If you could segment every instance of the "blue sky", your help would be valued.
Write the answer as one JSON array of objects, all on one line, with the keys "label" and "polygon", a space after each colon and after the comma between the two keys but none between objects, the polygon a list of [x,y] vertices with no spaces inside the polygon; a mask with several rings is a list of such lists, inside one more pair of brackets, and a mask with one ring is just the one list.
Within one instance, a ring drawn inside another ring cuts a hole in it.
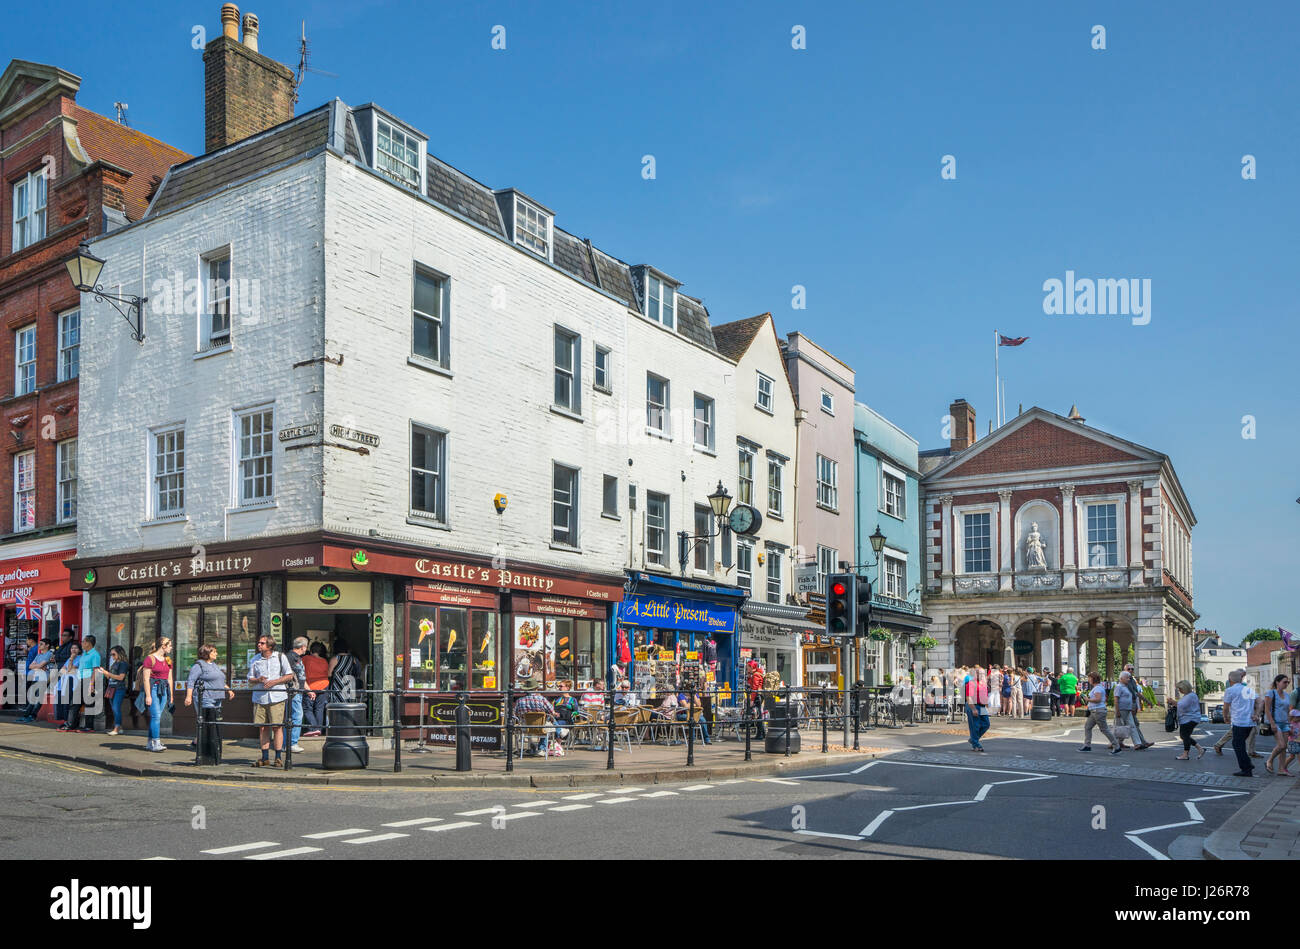
[{"label": "blue sky", "polygon": [[[673,275],[722,322],[771,310],[782,333],[798,327],[856,368],[859,397],[934,448],[949,401],[962,396],[976,406],[982,435],[993,410],[991,334],[995,328],[1031,341],[1002,355],[1008,407],[1038,405],[1065,414],[1076,401],[1089,423],[1171,455],[1194,509],[1195,600],[1204,624],[1234,640],[1256,626],[1300,625],[1296,601],[1300,412],[1294,392],[1297,330],[1298,112],[1300,8],[1291,3],[1008,2],[1004,3],[578,3],[258,2],[263,52],[294,66],[301,19],[306,19],[315,66],[338,77],[308,76],[300,105],[308,109],[336,95],[352,105],[374,100],[430,135],[430,151],[493,187],[517,186],[557,211],[557,223],[631,263],[649,262]],[[131,124],[191,152],[202,148],[202,59],[190,44],[196,24],[216,35],[220,2],[69,3],[57,19],[38,5],[9,9],[3,56],[54,63],[84,77],[80,104],[112,116],[114,100],[128,101]],[[1137,327],[1125,316],[1045,316],[1042,283],[1070,270],[1081,276],[1152,280],[1151,322]],[[1242,156],[1256,156],[1258,179],[1242,180]],[[806,286],[807,309],[791,309],[792,286]],[[806,27],[807,50],[790,48],[794,25]],[[956,157],[956,179],[939,177],[944,154]],[[506,50],[491,49],[492,27],[506,27]],[[640,177],[645,154],[655,155],[657,178]],[[1106,50],[1091,48],[1096,24],[1106,28]],[[1254,416],[1257,438],[1241,438],[1245,415]]]}]

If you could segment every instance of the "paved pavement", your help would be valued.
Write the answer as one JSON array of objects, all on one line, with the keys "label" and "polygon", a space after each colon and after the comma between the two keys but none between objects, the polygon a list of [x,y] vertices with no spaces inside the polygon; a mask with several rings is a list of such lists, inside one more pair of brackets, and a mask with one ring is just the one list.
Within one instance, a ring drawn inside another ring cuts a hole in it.
[{"label": "paved pavement", "polygon": [[[1201,762],[1174,762],[1174,739],[1146,752],[1114,756],[1078,753],[1078,727],[1056,722],[1032,729],[1008,723],[984,741],[990,752],[979,756],[945,730],[906,729],[893,752],[878,757],[801,755],[781,774],[686,778],[661,770],[642,783],[596,784],[601,772],[575,775],[576,786],[562,788],[401,786],[297,784],[274,779],[224,780],[187,776],[143,777],[21,751],[0,751],[0,774],[7,791],[0,803],[0,849],[6,857],[65,857],[68,853],[170,859],[390,859],[545,856],[587,858],[748,858],[813,856],[843,858],[1018,858],[1167,859],[1188,853],[1183,844],[1221,832],[1262,782],[1232,778],[1229,759],[1209,755]],[[16,741],[0,726],[0,746]]]}]

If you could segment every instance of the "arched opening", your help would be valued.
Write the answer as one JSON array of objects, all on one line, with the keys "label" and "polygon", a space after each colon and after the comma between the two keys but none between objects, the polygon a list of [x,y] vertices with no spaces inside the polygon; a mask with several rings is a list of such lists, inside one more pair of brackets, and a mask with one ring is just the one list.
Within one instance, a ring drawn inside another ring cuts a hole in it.
[{"label": "arched opening", "polygon": [[1060,620],[1046,615],[1021,621],[1015,628],[1013,648],[1016,665],[1020,667],[1032,667],[1037,670],[1061,671],[1067,663],[1067,641],[1065,624]]},{"label": "arched opening", "polygon": [[1101,614],[1082,622],[1078,628],[1079,662],[1083,674],[1097,670],[1105,681],[1114,681],[1125,664],[1132,662],[1139,678],[1147,678],[1159,670],[1144,670],[1138,661],[1136,647],[1136,630],[1128,620]]},{"label": "arched opening", "polygon": [[999,665],[1003,663],[1006,644],[1004,633],[1000,626],[987,620],[976,620],[964,624],[957,630],[955,662],[956,666],[980,666]]}]

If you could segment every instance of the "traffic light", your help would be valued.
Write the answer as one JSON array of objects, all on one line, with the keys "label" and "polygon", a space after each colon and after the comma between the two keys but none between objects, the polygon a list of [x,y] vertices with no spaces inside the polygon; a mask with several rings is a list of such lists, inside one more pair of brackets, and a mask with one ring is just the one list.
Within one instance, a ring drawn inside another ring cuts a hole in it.
[{"label": "traffic light", "polygon": [[871,621],[872,584],[869,580],[859,578],[857,582],[856,597],[855,629],[858,636],[864,636],[868,634]]},{"label": "traffic light", "polygon": [[829,574],[827,581],[826,604],[825,612],[826,634],[832,637],[844,638],[853,636],[857,623],[856,613],[857,605],[856,593],[857,585],[857,576],[847,573]]}]

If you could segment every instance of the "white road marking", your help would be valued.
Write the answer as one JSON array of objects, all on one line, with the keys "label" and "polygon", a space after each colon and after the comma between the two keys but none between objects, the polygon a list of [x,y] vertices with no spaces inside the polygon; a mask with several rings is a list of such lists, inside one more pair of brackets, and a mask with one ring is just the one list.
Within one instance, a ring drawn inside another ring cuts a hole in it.
[{"label": "white road marking", "polygon": [[630,794],[636,792],[644,791],[644,788],[636,787],[628,787],[626,788],[616,788],[606,792],[609,794]]},{"label": "white road marking", "polygon": [[278,851],[247,855],[244,859],[257,860],[266,860],[297,856],[313,852],[319,852],[323,848],[313,847],[299,847],[290,849]]},{"label": "white road marking", "polygon": [[859,841],[863,838],[859,836],[839,834],[806,830],[799,830],[794,832],[803,835],[848,840]]},{"label": "white road marking", "polygon": [[386,823],[380,825],[384,827],[396,828],[401,827],[417,826],[429,823],[440,822],[440,818],[427,817]]},{"label": "white road marking", "polygon": [[861,831],[860,837],[871,837],[879,827],[886,820],[893,815],[894,810],[885,810]]},{"label": "white road marking", "polygon": [[[696,791],[711,788],[715,785],[709,784],[699,784],[680,788],[681,791],[686,792]],[[725,782],[729,784],[733,782]]]},{"label": "white road marking", "polygon": [[668,796],[677,796],[678,792],[663,790],[655,792],[638,795],[643,798],[656,798]]},{"label": "white road marking", "polygon": [[880,759],[874,759],[851,771],[850,774],[858,774],[880,763]]},{"label": "white road marking", "polygon": [[552,812],[567,812],[582,809],[587,809],[593,806],[589,804],[578,803],[550,808],[548,810]]},{"label": "white road marking", "polygon": [[523,811],[522,812],[507,814],[502,814],[495,818],[494,821],[506,821],[536,816],[541,816],[541,812]]},{"label": "white road marking", "polygon": [[351,828],[339,830],[302,835],[303,839],[311,839],[315,840],[369,833],[368,829],[362,828]]},{"label": "white road marking", "polygon": [[959,805],[977,803],[977,801],[971,800],[961,800],[957,801],[939,802],[921,805],[917,805],[895,808],[898,812],[937,807]]},{"label": "white road marking", "polygon": [[633,802],[635,798],[624,796],[620,797],[608,798],[596,801],[597,804],[601,804],[603,805]]},{"label": "white road marking", "polygon": [[472,826],[478,826],[481,822],[473,821],[463,821],[461,822],[455,822],[434,827],[424,827],[420,829],[429,832],[444,832]]},{"label": "white road marking", "polygon": [[1170,858],[1164,854],[1147,844],[1138,837],[1128,833],[1127,839],[1141,848],[1151,855],[1154,859],[1161,860],[1169,860]]},{"label": "white road marking", "polygon": [[[1201,802],[1221,799],[1234,796],[1240,796],[1248,794],[1248,792],[1242,791],[1220,791],[1212,795],[1189,799],[1193,802]],[[1206,788],[1201,789],[1209,791],[1214,789]]]},{"label": "white road marking", "polygon": [[729,785],[733,784],[742,783],[744,779],[731,779],[727,780],[716,782],[719,786],[724,785]]},{"label": "white road marking", "polygon": [[523,808],[541,807],[559,803],[556,801],[540,800],[511,805],[514,807]]},{"label": "white road marking", "polygon": [[377,834],[369,836],[344,840],[343,842],[349,844],[366,844],[380,842],[407,837],[411,836],[409,834],[392,832],[394,833]]},{"label": "white road marking", "polygon": [[1194,825],[1203,822],[1196,820],[1187,821],[1156,826],[1125,832],[1128,837],[1136,836],[1152,832],[1177,828]]},{"label": "white road marking", "polygon": [[250,843],[217,848],[201,851],[201,853],[213,855],[221,855],[265,848],[280,846],[278,842],[260,841]]},{"label": "white road marking", "polygon": [[498,813],[498,806],[485,808],[462,812],[457,812],[456,816],[463,816],[467,817],[472,816],[479,816]]},{"label": "white road marking", "polygon": [[1191,800],[1184,802],[1190,816],[1194,821],[1203,822],[1204,818]]},{"label": "white road marking", "polygon": [[148,858],[143,858],[144,860],[149,861],[173,861],[177,859],[172,857],[162,856],[156,856]]},{"label": "white road marking", "polygon": [[798,786],[799,781],[777,778],[765,778],[763,779],[755,779],[762,782],[769,783],[773,783]]},{"label": "white road marking", "polygon": [[602,792],[590,792],[572,795],[564,797],[563,800],[570,801],[585,800],[602,796]]}]

